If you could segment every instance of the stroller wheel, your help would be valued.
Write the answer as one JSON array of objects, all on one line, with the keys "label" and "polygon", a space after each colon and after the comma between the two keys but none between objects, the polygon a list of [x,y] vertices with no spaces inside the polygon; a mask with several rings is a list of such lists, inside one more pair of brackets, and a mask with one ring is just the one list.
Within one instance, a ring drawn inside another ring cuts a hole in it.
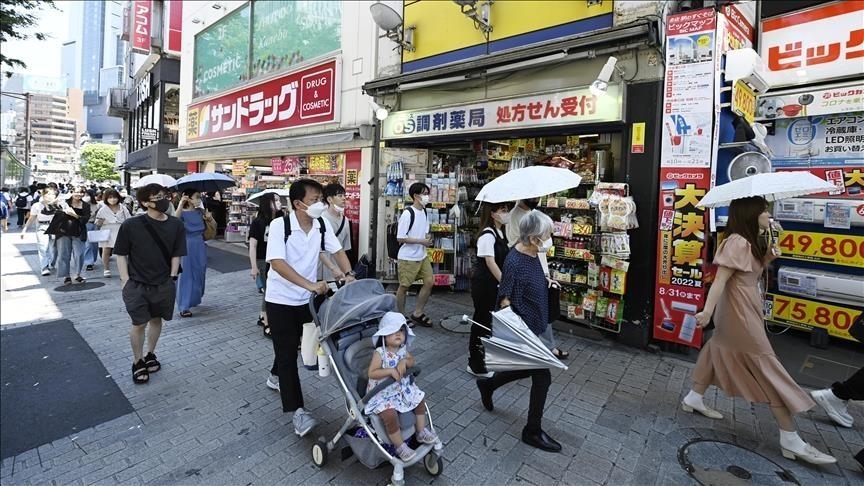
[{"label": "stroller wheel", "polygon": [[426,470],[431,476],[437,476],[441,474],[444,468],[443,459],[439,456],[433,452],[431,452],[425,456],[423,460],[423,463]]},{"label": "stroller wheel", "polygon": [[322,437],[313,445],[312,450],[312,456],[313,462],[318,468],[323,467],[326,465],[328,458],[328,449],[326,441]]}]

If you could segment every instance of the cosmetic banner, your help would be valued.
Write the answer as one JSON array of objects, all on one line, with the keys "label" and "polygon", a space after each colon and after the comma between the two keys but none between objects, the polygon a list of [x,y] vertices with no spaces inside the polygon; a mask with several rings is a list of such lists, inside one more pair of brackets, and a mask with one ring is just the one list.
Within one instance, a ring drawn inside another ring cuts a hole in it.
[{"label": "cosmetic banner", "polygon": [[704,306],[705,288],[704,264],[707,260],[706,237],[708,233],[706,226],[706,210],[696,206],[710,188],[710,167],[688,167],[684,168],[661,168],[660,181],[657,274],[653,330],[653,338],[700,348],[702,343],[702,330],[696,326],[695,314]]}]

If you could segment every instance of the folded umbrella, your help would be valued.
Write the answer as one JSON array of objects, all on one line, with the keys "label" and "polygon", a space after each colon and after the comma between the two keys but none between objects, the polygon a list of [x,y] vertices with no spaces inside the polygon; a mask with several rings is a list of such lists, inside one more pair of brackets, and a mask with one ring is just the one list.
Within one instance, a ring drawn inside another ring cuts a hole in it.
[{"label": "folded umbrella", "polygon": [[177,180],[170,176],[165,174],[150,174],[139,179],[139,180],[132,184],[131,188],[139,188],[153,183],[158,184],[164,187],[169,188],[174,186],[177,182]]},{"label": "folded umbrella", "polygon": [[727,206],[734,200],[758,196],[764,197],[767,201],[773,201],[816,193],[836,191],[837,187],[830,183],[807,171],[787,171],[781,172],[763,173],[741,178],[715,187],[709,191],[698,204],[699,207],[706,207],[710,208]]},{"label": "folded umbrella", "polygon": [[[554,355],[530,329],[519,316],[509,307],[492,313],[494,324],[492,328],[492,336],[488,338],[480,338],[484,345],[486,367],[491,371],[500,371],[534,369],[556,368],[567,369],[565,365],[558,359]],[[463,316],[463,320],[482,327],[482,325]]]},{"label": "folded umbrella", "polygon": [[189,189],[193,189],[202,192],[214,192],[223,190],[229,187],[236,186],[236,181],[229,176],[223,174],[206,172],[204,173],[193,173],[178,179],[175,186],[177,190],[181,191]]},{"label": "folded umbrella", "polygon": [[573,188],[579,185],[582,177],[567,169],[543,166],[531,166],[513,170],[496,178],[482,187],[475,200],[485,202],[494,203],[536,198]]}]

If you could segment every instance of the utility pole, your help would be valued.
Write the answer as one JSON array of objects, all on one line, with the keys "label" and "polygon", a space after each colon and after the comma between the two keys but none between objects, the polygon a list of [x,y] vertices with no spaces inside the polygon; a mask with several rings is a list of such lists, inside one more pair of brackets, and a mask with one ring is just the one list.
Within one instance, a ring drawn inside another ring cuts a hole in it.
[{"label": "utility pole", "polygon": [[31,151],[31,92],[24,93],[25,99],[25,165],[32,170]]}]

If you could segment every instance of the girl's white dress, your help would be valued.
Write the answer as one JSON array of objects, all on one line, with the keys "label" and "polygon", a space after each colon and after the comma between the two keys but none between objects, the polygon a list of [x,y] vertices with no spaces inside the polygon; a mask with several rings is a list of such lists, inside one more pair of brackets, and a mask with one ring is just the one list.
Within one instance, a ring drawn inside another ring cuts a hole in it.
[{"label": "girl's white dress", "polygon": [[108,241],[99,242],[99,248],[113,248],[122,223],[131,216],[124,205],[120,204],[120,209],[116,214],[107,204],[103,204],[96,214],[96,219],[104,219],[103,223],[100,230],[110,230],[110,237]]},{"label": "girl's white dress", "polygon": [[[379,393],[368,402],[363,411],[367,414],[377,414],[388,409],[393,409],[401,413],[413,411],[425,397],[425,393],[410,381],[409,377],[404,377],[399,381],[395,382]],[[399,361],[405,357],[407,351],[405,347],[401,347],[395,354],[382,347],[375,348],[382,360],[382,369],[395,368]],[[367,388],[367,393],[384,379],[378,380],[370,379]]]}]

